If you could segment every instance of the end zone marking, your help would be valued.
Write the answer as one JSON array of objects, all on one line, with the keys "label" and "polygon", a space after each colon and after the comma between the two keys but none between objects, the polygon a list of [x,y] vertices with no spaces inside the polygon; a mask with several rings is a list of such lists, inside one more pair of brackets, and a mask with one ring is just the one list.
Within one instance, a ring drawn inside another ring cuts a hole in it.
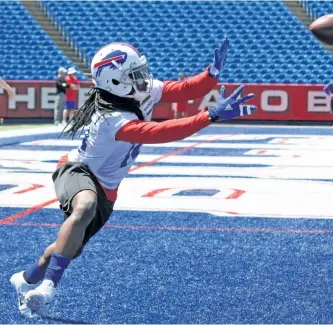
[{"label": "end zone marking", "polygon": [[12,194],[20,194],[27,193],[27,192],[35,190],[39,188],[46,187],[43,185],[37,184],[33,184],[31,187],[21,190],[15,192]]},{"label": "end zone marking", "polygon": [[0,225],[7,224],[12,224],[13,222],[14,221],[30,214],[41,209],[46,206],[50,205],[58,201],[57,199],[53,199],[48,201],[47,201],[35,206],[17,213],[4,219],[0,220]]},{"label": "end zone marking", "polygon": [[234,192],[225,198],[226,199],[236,199],[238,198],[245,193],[246,193],[246,191],[237,189],[233,189]]}]

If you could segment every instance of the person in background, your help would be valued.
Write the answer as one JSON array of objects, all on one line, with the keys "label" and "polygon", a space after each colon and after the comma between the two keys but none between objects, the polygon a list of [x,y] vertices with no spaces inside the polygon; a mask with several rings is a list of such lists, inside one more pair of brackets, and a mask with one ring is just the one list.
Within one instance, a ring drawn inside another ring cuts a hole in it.
[{"label": "person in background", "polygon": [[66,83],[70,86],[66,89],[65,102],[65,108],[63,112],[63,119],[62,124],[65,125],[68,123],[68,117],[70,121],[73,118],[76,107],[77,97],[79,86],[79,81],[75,75],[77,71],[76,71],[75,67],[72,67],[68,69],[66,78],[65,79]]},{"label": "person in background", "polygon": [[0,88],[1,88],[5,89],[7,93],[10,100],[13,98],[13,89],[9,86],[7,82],[5,81],[0,77]]},{"label": "person in background", "polygon": [[333,81],[328,84],[326,85],[325,86],[323,89],[324,92],[331,97],[331,111],[333,114]]},{"label": "person in background", "polygon": [[61,124],[65,102],[65,96],[66,90],[69,86],[66,81],[65,78],[66,70],[63,66],[58,69],[58,75],[56,81],[56,95],[54,113],[54,124],[57,125]]},{"label": "person in background", "polygon": [[[188,115],[188,105],[189,103],[193,103],[193,100],[189,101],[184,101],[175,103],[174,108],[174,118],[177,119],[180,117],[187,117]],[[179,81],[181,81],[185,79],[185,75],[182,71],[178,76],[179,77]]]}]

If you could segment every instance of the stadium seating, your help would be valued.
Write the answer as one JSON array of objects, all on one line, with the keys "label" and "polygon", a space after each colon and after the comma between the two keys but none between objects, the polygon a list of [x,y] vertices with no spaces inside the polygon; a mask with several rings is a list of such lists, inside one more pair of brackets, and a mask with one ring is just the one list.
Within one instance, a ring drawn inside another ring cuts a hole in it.
[{"label": "stadium seating", "polygon": [[[114,41],[123,41],[131,43],[147,56],[152,71],[155,77],[163,80],[176,78],[181,71],[188,75],[198,73],[211,62],[213,49],[226,34],[230,38],[231,43],[226,67],[220,80],[228,82],[270,83],[326,83],[331,79],[332,56],[308,31],[285,5],[282,1],[181,1],[40,1],[41,6],[56,21],[70,41],[79,49],[88,63],[97,49],[106,43]],[[7,27],[0,41],[0,74],[4,79],[37,80],[54,80],[59,65],[67,67],[74,65],[53,42],[19,1],[0,1],[1,23]],[[307,1],[309,8],[318,15],[330,11],[332,2],[322,1]],[[83,74],[77,74],[81,80],[87,79]]]},{"label": "stadium seating", "polygon": [[231,44],[226,68],[221,79],[228,82],[273,83],[324,83],[330,80],[333,60],[330,54],[309,32],[285,5],[282,1],[222,1],[188,1],[184,2],[162,1],[137,2],[119,1],[78,2],[64,1],[42,1],[41,3],[50,16],[57,21],[65,33],[83,52],[88,62],[99,47],[111,41],[122,41],[131,43],[147,56],[151,69],[156,77],[162,79],[176,79],[179,72],[183,71],[186,75],[196,74],[211,62],[213,49],[226,34],[230,38]]},{"label": "stadium seating", "polygon": [[[75,66],[54,43],[25,8],[20,1],[1,1],[0,6],[0,22],[1,26],[5,26],[0,39],[0,69],[1,77],[8,80],[54,80],[57,74],[57,69],[61,66],[68,67]],[[81,72],[77,74],[80,79],[87,79]]]},{"label": "stadium seating", "polygon": [[320,0],[298,0],[301,4],[306,10],[309,16],[313,19],[315,19],[327,14],[332,14],[333,12],[333,1],[329,1],[325,0],[324,1]]}]

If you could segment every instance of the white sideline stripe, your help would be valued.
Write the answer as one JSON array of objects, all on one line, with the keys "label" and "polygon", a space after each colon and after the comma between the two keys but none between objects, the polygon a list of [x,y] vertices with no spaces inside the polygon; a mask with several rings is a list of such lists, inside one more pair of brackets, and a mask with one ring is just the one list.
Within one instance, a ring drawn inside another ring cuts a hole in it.
[{"label": "white sideline stripe", "polygon": [[327,150],[325,150],[317,148],[317,150],[298,150],[298,148],[293,148],[295,149],[290,149],[286,150],[282,149],[278,150],[263,150],[253,149],[248,151],[244,153],[244,155],[255,156],[281,156],[286,157],[291,156],[289,157],[296,156],[307,157],[307,158],[311,157],[312,158],[317,157],[317,159],[327,159],[332,160],[333,149]]},{"label": "white sideline stripe", "polygon": [[[136,175],[158,175],[166,177],[170,175],[183,176],[196,176],[197,178],[206,176],[227,177],[235,177],[239,178],[244,177],[258,178],[263,179],[263,178],[281,180],[298,179],[300,180],[305,179],[313,181],[328,180],[326,179],[332,180],[332,184],[327,182],[333,187],[333,169],[330,167],[324,167],[320,168],[292,166],[290,167],[265,167],[261,168],[249,167],[240,168],[211,166],[204,167],[200,166],[194,166],[190,168],[183,166],[156,166],[152,165],[137,169],[129,173]],[[42,171],[48,173],[53,173],[56,168],[56,163],[40,163],[38,162],[25,165],[21,162],[5,161],[0,161],[0,176],[2,182],[5,176],[12,172],[22,182],[27,179],[30,179],[32,183],[36,182],[38,178],[43,178],[45,174],[36,174],[41,176],[37,178],[29,175],[36,175],[32,173],[26,173],[23,171],[18,174],[16,169],[10,169],[12,167],[18,167],[27,168],[28,171]],[[1,167],[9,168],[3,171]]]},{"label": "white sideline stripe", "polygon": [[[216,164],[228,164],[239,165],[250,164],[261,165],[284,166],[313,166],[315,167],[332,166],[330,159],[322,159],[315,155],[313,156],[300,157],[296,158],[290,157],[269,157],[233,156],[235,157],[227,156],[205,156],[183,155],[175,155],[163,158],[161,162],[168,163],[193,163]],[[0,158],[7,160],[11,159],[14,160],[37,161],[50,160],[57,160],[64,154],[68,153],[68,151],[20,150],[0,150]],[[145,163],[161,157],[164,155],[148,154],[140,154],[135,162],[140,163]]]},{"label": "white sideline stripe", "polygon": [[[219,149],[259,149],[257,150],[266,149],[275,149],[296,150],[327,151],[325,152],[332,151],[333,153],[333,139],[329,143],[324,141],[321,143],[308,143],[306,142],[298,144],[297,143],[293,144],[288,143],[284,144],[272,143],[261,144],[247,143],[225,143],[221,142],[203,143],[196,146],[196,148]],[[22,143],[20,144],[28,147],[39,146],[53,146],[58,147],[63,146],[71,148],[75,148],[81,145],[81,140],[60,140],[44,140],[29,142]],[[175,142],[158,144],[145,144],[144,147],[150,147],[179,148],[188,146],[193,145],[193,142],[185,141],[179,141]]]},{"label": "white sideline stripe", "polygon": [[[300,145],[300,144],[307,145],[319,146],[324,145],[333,145],[333,136],[323,136],[291,135],[293,134],[288,135],[274,134],[270,135],[254,134],[235,134],[229,138],[216,140],[214,143],[204,143],[201,145],[223,145],[224,140],[229,142],[225,145],[253,145],[257,147],[259,145],[261,146],[265,144],[241,143],[230,143],[230,141],[238,141],[261,140],[269,139],[269,142],[266,144],[278,144],[282,145],[278,142],[287,138],[287,143],[283,143],[283,145]],[[69,139],[48,139],[46,140],[32,141],[21,143],[21,145],[31,145],[60,146],[64,145],[73,146],[78,146],[82,143],[80,139],[73,140]],[[214,139],[220,134],[210,134],[208,135],[192,136],[180,141],[170,143],[162,144],[149,144],[149,146],[176,146],[180,146],[188,144],[193,144],[193,141],[205,141]],[[226,137],[233,135],[231,134],[225,134]]]},{"label": "white sideline stripe", "polygon": [[210,166],[206,167],[198,166],[192,166],[189,168],[186,166],[156,166],[153,165],[135,170],[130,174],[141,175],[161,175],[198,176],[217,176],[224,177],[222,176],[247,177],[283,179],[302,179],[315,180],[332,179],[333,183],[333,169],[330,167],[324,167],[320,168],[292,166],[290,167],[264,167],[260,168],[252,167],[248,167],[242,168]]},{"label": "white sideline stripe", "polygon": [[[193,167],[189,168],[184,166],[155,166],[153,165],[138,169],[129,173],[136,175],[159,175],[162,177],[169,177],[169,175],[184,176],[195,176],[197,180],[202,178],[206,181],[205,176],[218,177],[222,179],[226,177],[248,177],[262,179],[264,178],[277,180],[288,180],[293,179],[317,181],[324,180],[332,180],[332,183],[324,182],[333,187],[333,171],[331,167],[314,168],[310,167],[297,167],[293,166],[289,167],[270,167],[258,168],[252,167],[238,168],[236,169],[232,167]],[[6,176],[14,173],[15,177],[19,179],[21,183],[27,182],[34,183],[39,179],[45,177],[49,177],[49,173],[53,173],[56,168],[56,163],[41,163],[25,165],[20,164],[17,162],[13,165],[0,161],[0,165],[9,168],[5,170],[0,169],[0,173],[1,181],[3,182]],[[38,171],[38,172],[42,171],[47,174],[38,174],[21,172],[19,173],[14,169],[9,169],[12,167],[24,167],[31,172]],[[313,187],[313,183],[311,183],[311,188]],[[332,192],[333,188],[329,191]]]},{"label": "white sideline stripe", "polygon": [[5,160],[9,159],[14,160],[37,161],[50,160],[57,160],[62,156],[69,152],[67,151],[63,151],[31,150],[11,150],[1,149],[0,151],[0,155],[1,159],[5,159]]},{"label": "white sideline stripe", "polygon": [[20,143],[20,145],[27,146],[54,146],[58,147],[59,146],[78,147],[82,142],[82,140],[73,140],[55,139],[46,139],[48,140],[43,140],[35,141]]},{"label": "white sideline stripe", "polygon": [[[175,155],[173,156],[169,156],[162,159],[161,162],[166,163],[194,163],[217,164],[223,164],[242,165],[246,164],[261,165],[284,166],[315,166],[313,167],[324,166],[331,167],[332,165],[331,161],[329,160],[318,159],[318,156],[308,157],[301,157],[297,158],[287,157],[255,157],[247,156],[241,157],[237,156],[233,157],[227,156],[203,156],[181,155]],[[144,163],[142,162],[147,162],[162,156],[160,155],[154,155],[140,154],[135,162]],[[178,168],[176,165],[174,168]],[[189,167],[193,169],[193,166]]]},{"label": "white sideline stripe", "polygon": [[210,166],[206,167],[198,166],[192,166],[189,168],[186,166],[156,166],[152,165],[144,168],[140,168],[130,173],[135,174],[158,174],[173,175],[196,175],[200,176],[209,175],[217,175],[245,177],[247,176],[254,177],[279,177],[295,178],[318,179],[328,179],[333,178],[333,167],[324,167],[320,168],[294,166],[278,167],[273,166],[269,167],[263,167],[259,168],[255,167],[247,167],[239,168],[220,166]]},{"label": "white sideline stripe", "polygon": [[35,128],[29,129],[30,128],[24,129],[6,130],[0,131],[0,137],[3,138],[8,138],[22,136],[36,135],[54,133],[60,133],[61,131],[59,127],[51,125],[52,126],[47,126],[39,128]]},{"label": "white sideline stripe", "polygon": [[[76,147],[82,144],[82,140],[78,139],[74,140],[68,139],[46,139],[44,140],[32,141],[20,143],[20,145],[27,146],[63,146]],[[172,142],[177,143],[180,147],[188,145],[193,145],[193,140],[194,141],[205,141],[215,139],[220,134],[211,134],[209,135],[193,136],[186,138],[187,141],[191,140],[192,142],[187,142],[184,140],[176,142]],[[160,144],[155,144],[157,145],[151,144],[147,144],[144,146],[160,146]],[[167,143],[165,144],[161,144],[162,145],[168,146],[172,147],[172,143]],[[222,136],[231,136],[231,134],[226,134]]]}]

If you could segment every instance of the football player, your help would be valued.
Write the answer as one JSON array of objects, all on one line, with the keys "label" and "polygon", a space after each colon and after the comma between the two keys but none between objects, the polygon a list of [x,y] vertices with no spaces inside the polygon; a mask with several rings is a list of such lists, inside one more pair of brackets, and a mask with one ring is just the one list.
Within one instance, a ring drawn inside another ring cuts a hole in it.
[{"label": "football player", "polygon": [[[14,274],[11,278],[11,282],[18,294],[20,312],[29,318],[44,305],[51,303],[55,295],[57,285],[70,262],[81,254],[89,239],[97,233],[110,218],[117,195],[119,185],[129,171],[144,144],[153,143],[162,143],[181,140],[210,125],[214,122],[252,114],[257,107],[242,105],[248,100],[254,97],[253,93],[240,98],[244,86],[240,86],[234,93],[227,97],[222,86],[219,98],[214,105],[203,110],[194,116],[159,123],[151,121],[154,105],[160,101],[169,102],[178,102],[202,97],[215,87],[225,64],[229,42],[226,38],[214,52],[213,63],[201,73],[181,81],[161,81],[153,79],[148,67],[146,58],[135,48],[129,44],[117,42],[106,45],[97,51],[91,63],[92,78],[94,86],[91,91],[90,96],[74,117],[65,133],[73,137],[82,127],[88,126],[81,145],[60,159],[56,170],[52,176],[57,197],[64,214],[64,221],[54,242],[47,247],[41,258],[24,271]],[[35,285],[41,280],[41,285]]]}]

